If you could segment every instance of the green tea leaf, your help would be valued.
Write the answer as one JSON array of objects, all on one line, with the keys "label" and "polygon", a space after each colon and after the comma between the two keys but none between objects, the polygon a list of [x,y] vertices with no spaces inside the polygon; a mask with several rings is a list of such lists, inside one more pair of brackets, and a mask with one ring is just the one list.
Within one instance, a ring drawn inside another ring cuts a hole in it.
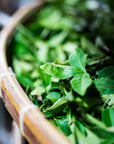
[{"label": "green tea leaf", "polygon": [[65,39],[68,34],[68,32],[66,31],[64,31],[62,32],[57,35],[53,37],[52,37],[48,43],[49,46],[54,47],[60,45]]},{"label": "green tea leaf", "polygon": [[45,88],[41,86],[39,86],[36,88],[32,91],[31,90],[31,95],[35,95],[40,96],[45,92]]},{"label": "green tea leaf", "polygon": [[67,100],[63,97],[59,99],[50,107],[48,108],[43,112],[49,112],[55,114],[63,112],[63,110],[65,107],[67,103]]},{"label": "green tea leaf", "polygon": [[[85,128],[86,130],[86,136],[88,137],[85,137],[93,143],[91,144],[100,144],[100,143],[102,140],[93,132],[87,128]],[[94,143],[93,141],[94,139]]]},{"label": "green tea leaf", "polygon": [[20,75],[22,76],[17,76],[18,81],[22,84],[20,85],[23,85],[25,87],[30,86],[28,87],[33,87],[33,84],[31,79],[25,76],[24,76]]},{"label": "green tea leaf", "polygon": [[77,139],[78,143],[81,144],[91,144],[93,142],[91,140],[86,138],[86,136],[85,136],[80,132],[78,128],[76,128],[76,134],[78,138]]},{"label": "green tea leaf", "polygon": [[82,116],[85,121],[93,125],[95,125],[101,128],[105,128],[107,126],[103,125],[105,124],[103,123],[98,119],[89,114],[85,113],[87,114],[82,113]]},{"label": "green tea leaf", "polygon": [[106,95],[102,95],[102,99],[106,102],[107,105],[113,108],[114,108],[114,94],[104,94]]},{"label": "green tea leaf", "polygon": [[72,67],[75,67],[76,71],[79,72],[86,72],[85,65],[86,67],[86,59],[87,55],[84,54],[82,50],[77,48],[75,52],[71,54],[70,53],[69,60],[69,61]]},{"label": "green tea leaf", "polygon": [[110,94],[114,94],[114,80],[113,80],[106,78],[102,78],[100,79],[96,79],[94,82],[95,85],[97,89],[100,93],[101,95]]},{"label": "green tea leaf", "polygon": [[103,111],[102,116],[102,121],[107,125],[105,126],[112,127],[113,126],[114,128],[114,109],[110,108],[107,108]]},{"label": "green tea leaf", "polygon": [[15,72],[18,76],[22,73],[24,73],[29,72],[33,70],[33,65],[31,63],[24,61],[22,61],[18,59],[14,58],[13,63],[14,70]]},{"label": "green tea leaf", "polygon": [[69,66],[62,65],[51,63],[47,63],[39,67],[43,70],[43,72],[53,77],[60,79],[66,79],[72,77],[75,73],[74,68],[73,68]]},{"label": "green tea leaf", "polygon": [[110,67],[106,67],[102,70],[100,72],[98,76],[100,78],[108,78],[112,80],[113,79],[114,81],[114,66],[108,66]]},{"label": "green tea leaf", "polygon": [[55,119],[56,122],[58,126],[61,130],[66,136],[69,136],[71,133],[70,127],[68,125],[69,122],[68,119]]},{"label": "green tea leaf", "polygon": [[85,135],[86,133],[84,125],[80,122],[78,121],[76,121],[77,125],[78,125],[79,129],[81,132],[82,133]]},{"label": "green tea leaf", "polygon": [[108,139],[107,139],[101,142],[101,144],[113,144],[114,142],[114,138],[110,138]]},{"label": "green tea leaf", "polygon": [[46,62],[48,58],[47,59],[48,55],[48,47],[46,43],[42,41],[38,41],[34,44],[38,47],[38,52],[37,56],[39,61],[42,62]]},{"label": "green tea leaf", "polygon": [[81,39],[81,46],[82,50],[90,56],[96,59],[100,58],[104,56],[104,53],[99,49],[92,43],[91,44],[91,40],[90,42],[85,36],[82,36]]},{"label": "green tea leaf", "polygon": [[84,96],[86,92],[88,87],[92,84],[92,79],[91,79],[89,74],[88,73],[84,73],[82,74],[76,74],[71,81],[71,85],[74,91],[83,96],[83,94]]},{"label": "green tea leaf", "polygon": [[54,103],[59,99],[61,98],[61,94],[58,92],[50,92],[46,97],[52,101]]},{"label": "green tea leaf", "polygon": [[112,139],[114,136],[114,132],[108,132],[108,130],[102,128],[96,127],[94,127],[93,126],[92,131],[101,138],[106,139]]},{"label": "green tea leaf", "polygon": [[66,98],[68,101],[74,101],[74,97],[72,91],[71,91],[67,93]]}]

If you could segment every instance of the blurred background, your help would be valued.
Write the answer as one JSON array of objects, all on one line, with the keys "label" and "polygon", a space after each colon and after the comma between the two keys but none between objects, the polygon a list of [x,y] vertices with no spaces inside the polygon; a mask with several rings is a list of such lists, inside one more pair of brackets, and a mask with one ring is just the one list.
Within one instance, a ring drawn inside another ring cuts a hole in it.
[{"label": "blurred background", "polygon": [[11,15],[12,14],[22,5],[30,1],[34,1],[32,0],[0,0],[0,10],[6,13]]}]

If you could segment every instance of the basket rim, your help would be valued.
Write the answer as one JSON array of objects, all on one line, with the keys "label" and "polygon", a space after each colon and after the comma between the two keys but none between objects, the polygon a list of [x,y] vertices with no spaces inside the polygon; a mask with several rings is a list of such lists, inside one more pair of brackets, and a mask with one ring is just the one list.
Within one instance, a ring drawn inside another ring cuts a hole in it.
[{"label": "basket rim", "polygon": [[[60,144],[60,142],[63,144],[69,144],[69,143],[65,136],[62,134],[53,126],[48,121],[41,112],[37,109],[32,109],[28,111],[27,111],[24,116],[23,122],[24,130],[23,128],[24,134],[24,135],[29,142],[35,144],[39,143],[46,144]],[[1,79],[1,85],[2,97],[5,104],[6,108],[9,112],[15,121],[19,128],[19,116],[21,109],[27,106],[32,104],[25,92],[22,89],[20,85],[14,76],[8,75]],[[36,0],[38,1],[28,3],[22,7],[14,14],[9,22],[1,32],[0,35],[0,75],[4,73],[12,72],[12,71],[8,66],[6,54],[6,48],[10,37],[18,24],[24,20],[34,12],[40,8],[44,2],[43,0]],[[33,118],[30,117],[32,116]]]}]

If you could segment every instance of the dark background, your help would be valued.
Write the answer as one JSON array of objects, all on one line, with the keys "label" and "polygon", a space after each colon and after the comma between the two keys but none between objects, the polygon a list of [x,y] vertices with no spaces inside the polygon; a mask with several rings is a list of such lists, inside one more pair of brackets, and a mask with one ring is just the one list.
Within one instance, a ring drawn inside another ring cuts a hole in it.
[{"label": "dark background", "polygon": [[22,5],[30,1],[34,1],[32,0],[0,0],[0,10],[6,13],[11,15],[12,14]]}]

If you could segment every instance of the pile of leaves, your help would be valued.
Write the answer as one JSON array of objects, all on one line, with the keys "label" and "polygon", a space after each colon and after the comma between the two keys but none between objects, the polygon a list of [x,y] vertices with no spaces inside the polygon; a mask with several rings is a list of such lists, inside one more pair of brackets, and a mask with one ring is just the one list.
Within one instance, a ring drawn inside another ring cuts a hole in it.
[{"label": "pile of leaves", "polygon": [[114,8],[113,0],[86,0],[82,2],[79,0],[49,0],[41,10],[37,12],[24,24],[19,26],[11,43],[12,63],[13,68],[18,80],[32,101],[39,107],[42,112],[50,121],[53,124],[67,136],[71,143],[76,144],[114,144],[114,47],[113,41],[114,39],[114,25],[113,27],[114,16],[113,12]]}]

